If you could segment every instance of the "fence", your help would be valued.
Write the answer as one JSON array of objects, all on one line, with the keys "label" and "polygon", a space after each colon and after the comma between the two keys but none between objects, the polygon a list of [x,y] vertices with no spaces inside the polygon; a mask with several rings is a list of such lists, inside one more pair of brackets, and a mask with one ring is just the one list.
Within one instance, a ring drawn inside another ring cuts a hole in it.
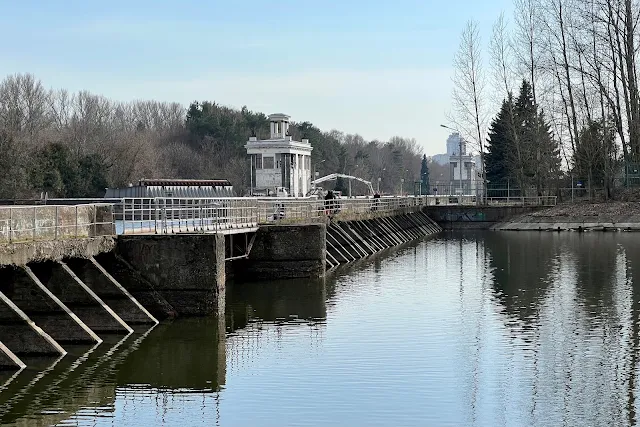
[{"label": "fence", "polygon": [[117,234],[142,234],[147,233],[162,234],[192,232],[213,232],[244,228],[257,227],[258,219],[258,211],[254,198],[126,198],[116,205],[114,215]]},{"label": "fence", "polygon": [[0,242],[5,243],[32,241],[46,241],[64,239],[115,235],[112,204],[86,204],[84,205],[62,206],[61,205],[13,206],[0,207]]},{"label": "fence", "polygon": [[27,206],[21,205],[0,207],[0,243],[23,241],[52,240],[122,234],[161,234],[211,232],[232,232],[237,229],[256,228],[262,223],[312,221],[329,216],[346,216],[352,214],[379,213],[392,212],[404,208],[440,205],[478,205],[484,202],[490,206],[552,206],[556,204],[556,196],[528,197],[490,197],[483,199],[468,195],[430,195],[424,196],[365,198],[344,198],[328,200],[312,198],[182,198],[124,198],[115,203],[72,205],[43,205]]}]

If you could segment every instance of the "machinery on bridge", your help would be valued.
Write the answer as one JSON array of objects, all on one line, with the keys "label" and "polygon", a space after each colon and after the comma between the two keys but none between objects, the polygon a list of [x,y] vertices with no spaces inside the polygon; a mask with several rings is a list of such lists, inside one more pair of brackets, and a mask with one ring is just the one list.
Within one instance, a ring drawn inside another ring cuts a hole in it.
[{"label": "machinery on bridge", "polygon": [[[333,173],[326,176],[319,178],[310,182],[315,188],[315,185],[323,182],[335,180],[339,178],[349,179],[349,198],[352,194],[351,187],[351,181],[356,180],[363,183],[367,186],[369,193],[368,195],[373,196],[375,193],[371,182],[358,177],[353,176],[344,174],[337,173]],[[309,194],[311,194],[315,191],[312,189]]]}]

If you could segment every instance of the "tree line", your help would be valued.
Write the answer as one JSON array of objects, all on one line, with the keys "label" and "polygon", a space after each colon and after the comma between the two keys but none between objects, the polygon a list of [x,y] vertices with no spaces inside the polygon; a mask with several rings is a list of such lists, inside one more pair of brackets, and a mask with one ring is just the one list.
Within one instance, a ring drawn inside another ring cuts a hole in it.
[{"label": "tree line", "polygon": [[477,22],[469,21],[463,31],[459,48],[454,60],[455,72],[451,119],[483,155],[488,185],[508,180],[534,192],[551,194],[573,177],[584,182],[590,188],[603,188],[609,197],[615,182],[627,184],[640,162],[640,102],[637,67],[640,10],[633,0],[514,0],[514,17],[510,20],[503,15],[497,18],[487,45],[483,44]]},{"label": "tree line", "polygon": [[[65,90],[49,90],[31,74],[10,75],[0,82],[0,198],[11,199],[40,197],[44,192],[50,197],[100,197],[106,187],[125,186],[142,178],[186,178],[203,179],[226,178],[231,181],[238,196],[247,194],[249,183],[249,163],[244,146],[250,135],[269,138],[269,123],[265,113],[251,111],[246,107],[236,109],[208,101],[194,102],[186,108],[178,103],[150,101],[119,102],[85,91],[71,93]],[[312,162],[321,175],[337,172],[355,175],[373,181],[376,188],[379,177],[381,192],[394,193],[399,192],[402,178],[406,181],[405,191],[409,190],[408,183],[419,180],[421,161],[421,150],[414,139],[394,137],[387,141],[367,140],[357,134],[347,134],[336,130],[322,131],[309,121],[291,123],[290,132],[294,139],[308,138],[313,147]],[[337,182],[338,189],[345,184]]]}]

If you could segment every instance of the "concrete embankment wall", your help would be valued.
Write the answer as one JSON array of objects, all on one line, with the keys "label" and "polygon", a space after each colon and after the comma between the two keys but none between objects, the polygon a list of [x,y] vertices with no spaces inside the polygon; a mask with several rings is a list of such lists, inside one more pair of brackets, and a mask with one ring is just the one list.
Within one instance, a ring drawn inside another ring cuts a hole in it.
[{"label": "concrete embankment wall", "polygon": [[640,216],[608,217],[596,217],[588,218],[577,216],[568,216],[564,217],[552,216],[522,216],[511,220],[496,224],[491,227],[492,230],[503,231],[611,231],[640,231]]},{"label": "concrete embankment wall", "polygon": [[66,354],[65,346],[81,343],[94,344],[102,343],[104,336],[114,334],[126,335],[135,331],[131,325],[143,324],[148,325],[156,324],[157,320],[93,258],[66,259],[62,261],[33,262],[25,266],[0,266],[0,347],[0,369],[20,369],[25,366],[18,358],[24,356],[47,356],[58,357]]},{"label": "concrete embankment wall", "polygon": [[544,208],[533,206],[463,206],[448,205],[444,206],[428,206],[423,209],[424,212],[444,229],[448,230],[455,229],[489,229],[495,225],[509,220],[512,218],[517,217],[537,211]]},{"label": "concrete embankment wall", "polygon": [[326,230],[326,268],[330,269],[340,265],[361,259],[388,248],[438,233],[442,228],[421,211],[409,212],[389,216],[381,215],[373,216],[367,219],[357,220],[335,220],[330,222]]},{"label": "concrete embankment wall", "polygon": [[442,229],[425,214],[418,209],[400,209],[395,215],[379,212],[371,212],[366,214],[347,216],[340,214],[323,223],[296,225],[262,225],[257,232],[249,253],[248,259],[233,261],[234,278],[240,281],[253,281],[279,279],[310,278],[322,277],[328,269],[363,258],[397,245],[437,233]]},{"label": "concrete embankment wall", "polygon": [[[225,236],[213,234],[182,234],[176,235],[119,236],[112,250],[99,253],[94,257],[91,252],[83,252],[71,257],[60,254],[44,262],[40,257],[0,267],[0,368],[19,369],[23,367],[20,356],[49,355],[55,357],[66,354],[65,345],[80,343],[101,343],[105,334],[131,334],[136,324],[154,324],[160,319],[172,316],[201,316],[223,314],[225,302]],[[395,215],[375,213],[360,218],[335,217],[325,222],[301,225],[268,225],[260,227],[251,242],[248,259],[232,261],[236,275],[244,279],[255,280],[323,277],[327,269],[363,258],[391,247],[440,232],[441,228],[421,211],[402,210]]]},{"label": "concrete embankment wall", "polygon": [[121,276],[123,271],[112,264],[106,264],[105,268],[113,275],[120,276],[124,286],[135,293],[143,293],[140,289],[149,288],[144,300],[153,300],[155,306],[171,307],[180,315],[193,316],[224,313],[225,296],[225,241],[223,235],[211,234],[183,234],[179,235],[127,236],[119,236],[115,255],[122,265],[128,266],[137,273],[128,280]]},{"label": "concrete embankment wall", "polygon": [[599,203],[587,203],[565,204],[518,216],[492,226],[492,230],[551,231],[640,231],[640,202],[624,202],[610,201]]},{"label": "concrete embankment wall", "polygon": [[322,223],[299,225],[264,225],[259,228],[250,249],[248,259],[233,261],[234,277],[241,281],[250,280],[248,281],[279,279],[306,278],[316,278],[324,276],[325,266],[326,225]]}]

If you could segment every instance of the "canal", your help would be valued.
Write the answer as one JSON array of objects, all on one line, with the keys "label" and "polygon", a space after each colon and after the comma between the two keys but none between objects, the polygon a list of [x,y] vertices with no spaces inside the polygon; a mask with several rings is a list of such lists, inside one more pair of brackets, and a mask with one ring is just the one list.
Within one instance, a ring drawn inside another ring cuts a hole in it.
[{"label": "canal", "polygon": [[225,321],[210,319],[180,319],[122,339],[114,336],[95,348],[77,346],[58,362],[47,359],[30,361],[29,368],[16,376],[0,373],[0,423],[6,425],[141,426],[325,426],[485,426],[632,425],[636,423],[639,369],[640,241],[635,234],[609,233],[466,232],[445,234],[398,248],[339,270],[323,283],[293,282],[228,285]]}]

